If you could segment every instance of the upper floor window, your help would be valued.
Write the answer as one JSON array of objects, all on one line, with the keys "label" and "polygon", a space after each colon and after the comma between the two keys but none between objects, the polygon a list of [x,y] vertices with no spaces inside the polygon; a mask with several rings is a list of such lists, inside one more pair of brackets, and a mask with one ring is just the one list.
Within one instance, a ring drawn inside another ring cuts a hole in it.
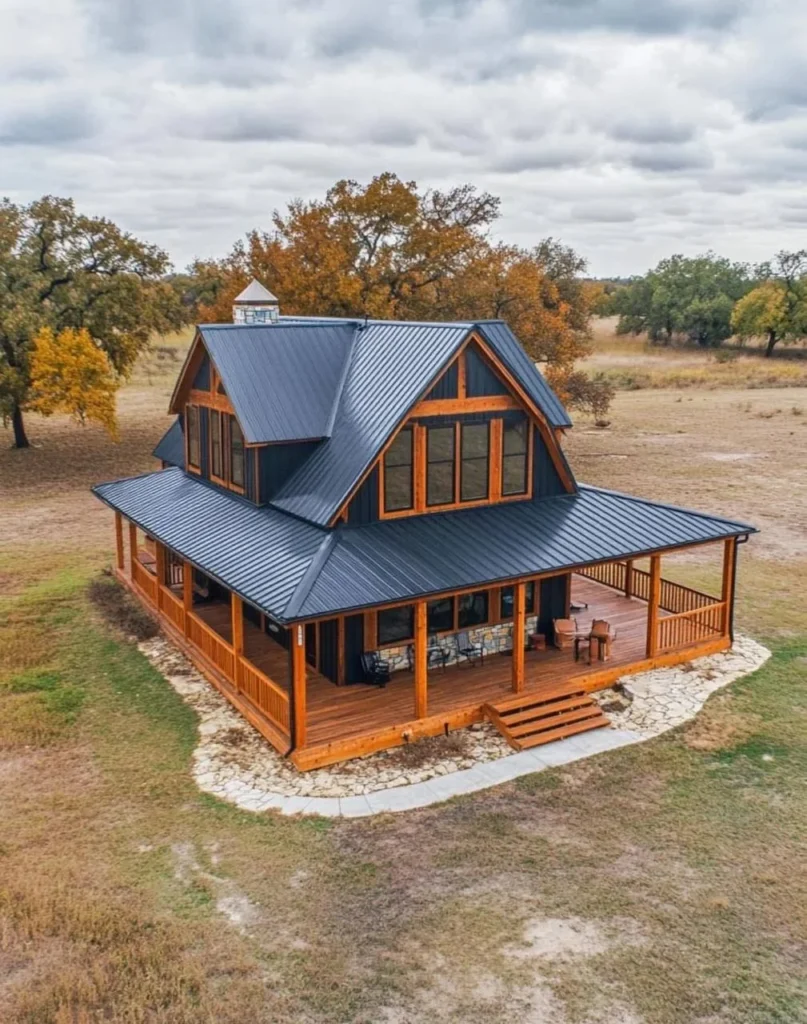
[{"label": "upper floor window", "polygon": [[455,424],[446,426],[430,427],[427,432],[427,466],[426,501],[429,506],[453,504],[455,500]]},{"label": "upper floor window", "polygon": [[240,427],[235,417],[230,415],[229,419],[230,431],[230,458],[229,477],[230,481],[235,487],[244,488],[245,484],[245,461],[244,438]]},{"label": "upper floor window", "polygon": [[387,512],[406,510],[413,508],[413,427],[408,427],[401,430],[384,455],[384,507]]},{"label": "upper floor window", "polygon": [[188,443],[188,462],[190,467],[197,469],[201,469],[201,449],[200,430],[199,409],[193,405],[186,406],[186,424]]},{"label": "upper floor window", "polygon": [[462,502],[486,499],[489,493],[489,423],[462,423],[461,430],[460,499]]},{"label": "upper floor window", "polygon": [[503,496],[526,494],[528,487],[529,421],[524,417],[518,420],[510,422],[505,421],[503,425],[502,491]]},{"label": "upper floor window", "polygon": [[210,447],[211,455],[210,468],[211,476],[223,480],[225,475],[224,464],[224,431],[225,417],[217,410],[210,410]]}]

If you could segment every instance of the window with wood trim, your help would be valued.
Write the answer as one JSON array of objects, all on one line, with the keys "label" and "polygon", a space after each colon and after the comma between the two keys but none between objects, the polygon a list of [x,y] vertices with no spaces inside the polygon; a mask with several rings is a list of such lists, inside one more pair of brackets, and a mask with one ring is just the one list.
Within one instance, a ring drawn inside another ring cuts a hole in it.
[{"label": "window with wood trim", "polygon": [[503,424],[503,444],[501,492],[503,496],[509,496],[526,494],[528,489],[528,478],[529,435],[530,425],[526,416],[516,420],[505,420]]},{"label": "window with wood trim", "polygon": [[487,622],[489,617],[489,591],[483,590],[472,593],[461,595],[458,600],[457,615],[457,629],[465,629],[481,625]]},{"label": "window with wood trim", "polygon": [[224,464],[225,446],[224,433],[225,417],[217,410],[211,409],[209,415],[210,445],[210,470],[211,476],[221,481],[225,480],[225,469]]},{"label": "window with wood trim", "polygon": [[410,604],[392,608],[379,610],[377,614],[377,642],[380,646],[411,641],[414,635],[414,605]]},{"label": "window with wood trim", "polygon": [[460,502],[483,500],[489,497],[489,449],[490,427],[488,422],[483,423],[462,423],[460,427],[461,437],[460,490]]},{"label": "window with wood trim", "polygon": [[427,427],[426,460],[426,504],[430,507],[455,503],[455,465],[456,431],[454,423],[444,426]]},{"label": "window with wood trim", "polygon": [[[500,598],[500,619],[505,620],[513,618],[514,610],[514,586],[501,587]],[[530,581],[525,584],[525,611],[527,615],[535,614],[536,609],[535,601],[536,593],[536,586],[535,581]]]},{"label": "window with wood trim", "polygon": [[443,597],[427,603],[427,630],[430,634],[441,632],[449,632],[454,628],[455,606],[455,601],[453,597]]},{"label": "window with wood trim", "polygon": [[234,416],[229,416],[229,481],[234,487],[242,489],[245,487],[245,459],[244,438],[239,424]]},{"label": "window with wood trim", "polygon": [[414,429],[410,426],[401,430],[384,455],[383,470],[384,491],[383,498],[383,507],[386,512],[401,511],[414,508],[413,453]]},{"label": "window with wood trim", "polygon": [[201,467],[201,447],[200,416],[198,407],[191,405],[187,405],[186,410],[186,427],[188,443],[188,461],[189,467],[199,470]]}]

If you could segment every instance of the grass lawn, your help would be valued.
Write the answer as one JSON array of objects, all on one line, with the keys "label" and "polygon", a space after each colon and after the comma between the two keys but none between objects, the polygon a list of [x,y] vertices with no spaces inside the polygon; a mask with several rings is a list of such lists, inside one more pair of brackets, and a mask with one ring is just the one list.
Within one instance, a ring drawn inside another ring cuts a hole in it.
[{"label": "grass lawn", "polygon": [[[696,723],[639,747],[624,749],[422,811],[358,821],[293,820],[247,814],[199,793],[189,773],[196,718],[126,638],[100,618],[87,587],[113,555],[112,517],[86,493],[90,482],[154,468],[149,453],[161,430],[178,356],[142,370],[120,399],[122,441],[115,447],[93,430],[31,418],[32,451],[12,452],[0,432],[0,1018],[10,1022],[346,1022],[420,1024],[435,1022],[661,1024],[774,1024],[807,1021],[807,794],[807,618],[804,580],[807,567],[807,389],[641,390],[618,394],[607,431],[580,420],[566,447],[580,479],[747,518],[764,529],[741,554],[738,625],[772,647],[775,655],[762,670],[712,698]],[[687,554],[674,562],[675,577],[699,582],[715,570],[709,559]]]}]

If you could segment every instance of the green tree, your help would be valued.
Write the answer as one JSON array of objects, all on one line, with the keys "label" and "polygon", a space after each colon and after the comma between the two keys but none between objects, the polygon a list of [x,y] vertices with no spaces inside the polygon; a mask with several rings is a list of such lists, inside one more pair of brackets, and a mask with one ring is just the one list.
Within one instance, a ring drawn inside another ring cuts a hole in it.
[{"label": "green tree", "polygon": [[679,336],[704,347],[714,346],[732,335],[731,316],[734,305],[754,284],[747,265],[732,262],[713,253],[692,258],[676,255],[661,261],[656,268],[616,293],[614,300],[615,310],[619,316],[618,333],[647,333],[651,341],[669,344]]},{"label": "green tree", "polygon": [[737,302],[732,314],[732,326],[735,333],[742,338],[764,337],[766,341],[765,356],[770,357],[779,342],[787,343],[807,336],[807,250],[790,253],[782,251],[776,255],[772,264],[766,264],[759,268],[759,274],[765,280]]},{"label": "green tree", "polygon": [[153,332],[174,330],[186,320],[177,292],[164,277],[169,267],[168,256],[156,246],[141,242],[106,219],[90,217],[77,213],[72,200],[48,196],[22,207],[5,200],[0,205],[0,418],[12,424],[16,448],[28,447],[23,415],[32,398],[31,362],[36,336],[47,327],[58,337],[65,329],[84,330],[107,358],[114,374],[123,379],[129,374],[139,353],[146,347]]}]

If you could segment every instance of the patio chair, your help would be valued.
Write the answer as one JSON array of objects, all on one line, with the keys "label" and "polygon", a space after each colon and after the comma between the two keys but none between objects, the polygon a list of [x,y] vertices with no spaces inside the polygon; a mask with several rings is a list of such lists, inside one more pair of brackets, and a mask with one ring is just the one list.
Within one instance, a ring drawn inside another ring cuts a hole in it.
[{"label": "patio chair", "polygon": [[361,663],[364,676],[364,681],[370,684],[385,687],[390,680],[390,668],[388,662],[381,659],[377,652],[366,652],[361,655]]},{"label": "patio chair", "polygon": [[466,630],[453,636],[453,641],[455,648],[458,662],[462,657],[469,665],[482,664],[484,659],[484,645],[471,642],[469,634]]},{"label": "patio chair", "polygon": [[607,661],[611,653],[611,646],[617,635],[615,630],[612,630],[609,622],[601,619],[593,619],[591,629],[589,635],[589,639],[592,647],[596,642],[599,660]]},{"label": "patio chair", "polygon": [[436,634],[429,635],[427,650],[427,664],[430,669],[435,664],[440,665],[444,671],[447,662],[451,656],[451,649],[442,643]]},{"label": "patio chair", "polygon": [[561,650],[573,649],[575,636],[580,632],[576,618],[564,619],[553,619],[554,637],[554,643],[557,648]]}]

